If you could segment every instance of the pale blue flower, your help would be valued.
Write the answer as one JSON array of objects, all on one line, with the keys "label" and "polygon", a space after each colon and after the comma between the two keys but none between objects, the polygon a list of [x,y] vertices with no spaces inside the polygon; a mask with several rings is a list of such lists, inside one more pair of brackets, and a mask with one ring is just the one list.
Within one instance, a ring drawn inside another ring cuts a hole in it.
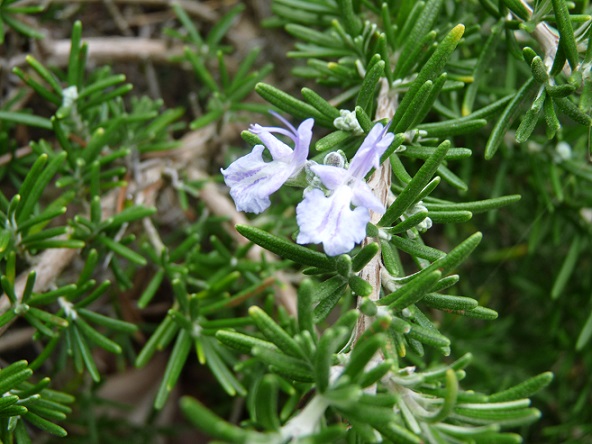
[{"label": "pale blue flower", "polygon": [[386,132],[386,128],[381,124],[376,124],[372,129],[353,158],[348,169],[329,165],[313,165],[309,168],[317,175],[324,186],[331,192],[327,195],[321,189],[311,189],[305,192],[304,199],[296,208],[297,220],[300,230],[296,241],[301,244],[322,242],[326,255],[333,256],[351,251],[356,243],[362,242],[366,235],[366,226],[370,219],[369,209],[381,215],[386,211],[384,205],[374,194],[364,179],[370,170],[379,166],[380,158],[393,141],[395,135]]},{"label": "pale blue flower", "polygon": [[[220,169],[225,181],[230,188],[230,194],[234,200],[238,211],[260,213],[270,206],[269,196],[276,191],[288,180],[296,176],[301,171],[307,160],[312,135],[313,119],[308,119],[301,123],[297,129],[280,116],[274,114],[288,128],[270,127],[263,127],[257,124],[251,126],[250,131],[259,137],[264,145],[256,145],[251,153],[236,160],[226,169]],[[289,137],[294,143],[294,150],[276,137],[271,133],[277,133]],[[269,151],[273,160],[265,163],[261,155],[266,147]]]}]

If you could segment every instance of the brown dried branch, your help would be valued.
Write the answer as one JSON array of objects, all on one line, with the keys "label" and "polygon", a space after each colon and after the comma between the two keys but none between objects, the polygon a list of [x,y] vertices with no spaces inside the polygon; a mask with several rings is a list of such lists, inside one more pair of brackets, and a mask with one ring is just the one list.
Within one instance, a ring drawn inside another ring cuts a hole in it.
[{"label": "brown dried branch", "polygon": [[15,158],[19,158],[24,157],[31,153],[32,151],[31,147],[30,146],[26,146],[24,147],[18,148],[18,149],[13,152],[15,153],[7,153],[0,156],[0,166],[4,166],[9,163]]},{"label": "brown dried branch", "polygon": [[[197,18],[211,22],[216,22],[219,18],[219,14],[210,8],[207,3],[203,2],[188,0],[113,0],[113,3],[154,7],[169,7],[174,3],[180,5],[188,14]],[[103,0],[48,0],[46,4],[66,4],[79,3],[79,4],[103,2]],[[26,0],[21,2],[22,5],[33,5],[39,2],[35,0]]]},{"label": "brown dried branch", "polygon": [[[123,62],[128,63],[148,60],[158,63],[170,63],[171,57],[180,56],[183,52],[182,45],[172,45],[163,40],[146,38],[110,37],[92,37],[83,39],[88,45],[89,51],[88,55],[89,59],[96,63],[115,62]],[[67,66],[71,43],[69,39],[63,40],[45,40],[43,46],[47,64],[57,66]]]}]

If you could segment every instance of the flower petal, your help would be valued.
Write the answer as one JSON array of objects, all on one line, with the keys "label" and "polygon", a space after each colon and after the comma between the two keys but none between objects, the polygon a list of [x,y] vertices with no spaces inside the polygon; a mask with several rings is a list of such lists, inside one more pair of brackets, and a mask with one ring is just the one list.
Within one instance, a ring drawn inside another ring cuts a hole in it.
[{"label": "flower petal", "polygon": [[285,130],[280,128],[263,127],[257,124],[255,124],[250,126],[250,131],[254,134],[256,134],[270,152],[274,160],[278,160],[285,159],[293,154],[293,150],[286,144],[272,134],[271,134],[270,130],[274,132],[281,132],[293,138],[295,137]]},{"label": "flower petal", "polygon": [[307,159],[309,153],[309,149],[312,138],[312,128],[314,124],[314,119],[310,118],[304,121],[300,124],[298,128],[297,139],[294,150],[294,156],[292,160],[295,163],[299,165],[304,165]]},{"label": "flower petal", "polygon": [[351,162],[349,170],[351,175],[357,178],[362,179],[373,168],[378,168],[381,157],[392,142],[394,138],[394,134],[390,133],[386,133],[386,128],[379,123],[374,126],[366,137]]},{"label": "flower petal", "polygon": [[383,204],[380,200],[373,192],[371,188],[363,181],[358,179],[353,183],[349,185],[352,187],[353,193],[352,202],[355,206],[360,207],[364,207],[373,211],[379,214],[384,214],[385,208]]},{"label": "flower petal", "polygon": [[[287,160],[287,156],[292,156],[292,162],[303,165],[308,157],[309,149],[312,137],[312,128],[314,124],[314,119],[310,118],[301,123],[297,130],[288,122],[280,116],[276,115],[289,129],[277,127],[265,127],[255,124],[250,126],[250,131],[258,136],[263,143],[269,150],[274,160]],[[294,151],[286,144],[271,133],[278,133],[288,137],[294,141]]]},{"label": "flower petal", "polygon": [[280,188],[293,173],[294,168],[291,164],[280,161],[264,162],[261,156],[264,148],[262,145],[256,145],[251,153],[236,160],[226,169],[220,169],[225,181],[230,188],[230,194],[234,200],[238,211],[260,213],[270,206],[269,196]]},{"label": "flower petal", "polygon": [[368,210],[362,207],[351,209],[352,190],[347,186],[340,186],[327,198],[321,190],[315,189],[306,192],[304,199],[298,206],[296,210],[298,223],[300,230],[297,239],[298,244],[311,243],[322,243],[326,254],[330,256],[334,256],[351,251],[357,243],[361,242],[366,236],[366,226],[370,219]]},{"label": "flower petal", "polygon": [[349,173],[346,169],[328,165],[323,165],[315,164],[310,166],[310,168],[320,179],[323,184],[329,189],[333,190],[344,183],[349,177]]},{"label": "flower petal", "polygon": [[[260,138],[264,145],[256,145],[251,153],[235,161],[226,169],[221,169],[225,182],[231,188],[230,193],[235,202],[237,210],[258,213],[263,211],[270,206],[269,196],[276,191],[290,178],[297,175],[306,163],[312,136],[313,119],[307,119],[296,129],[280,116],[276,116],[289,128],[263,127],[256,124],[251,126],[250,130]],[[283,134],[293,140],[295,144],[294,150],[271,133],[273,132]],[[266,147],[270,151],[273,161],[265,163],[262,157],[262,152]]]}]

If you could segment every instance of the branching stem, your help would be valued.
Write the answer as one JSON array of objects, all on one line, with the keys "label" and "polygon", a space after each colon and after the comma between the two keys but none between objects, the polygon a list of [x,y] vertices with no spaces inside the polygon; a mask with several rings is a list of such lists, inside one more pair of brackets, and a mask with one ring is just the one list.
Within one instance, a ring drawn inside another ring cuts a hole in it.
[{"label": "branching stem", "polygon": [[[388,204],[388,199],[391,183],[391,167],[389,162],[384,162],[374,173],[371,177],[368,183],[375,194],[386,207]],[[381,261],[381,255],[377,254],[360,272],[360,277],[369,282],[372,286],[373,290],[369,297],[373,301],[378,301],[380,295],[381,285],[381,272],[383,265]],[[389,85],[386,79],[382,78],[380,81],[380,89],[378,99],[376,115],[377,120],[386,118],[391,119],[395,112],[397,97],[390,92]],[[358,322],[356,336],[357,339],[368,327],[372,323],[372,319],[366,316],[361,316]],[[376,224],[380,220],[381,215],[371,211],[371,223]],[[371,238],[365,238],[362,247],[373,241]],[[358,308],[362,301],[362,298],[358,298]]]}]

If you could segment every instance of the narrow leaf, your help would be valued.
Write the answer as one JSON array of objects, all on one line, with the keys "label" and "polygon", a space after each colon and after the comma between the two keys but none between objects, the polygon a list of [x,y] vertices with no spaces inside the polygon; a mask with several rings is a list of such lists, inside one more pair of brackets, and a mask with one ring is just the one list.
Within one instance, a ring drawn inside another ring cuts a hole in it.
[{"label": "narrow leaf", "polygon": [[247,432],[237,426],[227,422],[213,413],[194,398],[187,396],[181,397],[180,405],[182,412],[197,429],[202,430],[207,433],[210,437],[234,443],[247,443]]},{"label": "narrow leaf", "polygon": [[305,353],[296,341],[268,315],[260,308],[256,306],[251,306],[249,309],[249,314],[254,320],[257,326],[267,339],[275,344],[279,349],[288,354],[297,357],[304,357]]},{"label": "narrow leaf", "polygon": [[436,283],[441,278],[441,274],[438,270],[430,273],[421,275],[389,294],[380,299],[378,303],[381,305],[387,305],[394,310],[400,310],[421,300]]},{"label": "narrow leaf", "polygon": [[434,153],[426,161],[401,193],[397,197],[395,201],[387,210],[379,222],[380,227],[390,225],[396,221],[410,206],[414,201],[416,196],[428,183],[444,158],[450,146],[450,141],[444,141],[438,147]]},{"label": "narrow leaf", "polygon": [[439,44],[432,55],[424,65],[416,78],[405,95],[394,116],[392,126],[396,126],[406,112],[418,91],[423,86],[426,81],[436,79],[442,72],[450,56],[454,51],[464,32],[465,26],[459,24],[452,29]]},{"label": "narrow leaf", "polygon": [[243,225],[236,225],[237,231],[251,241],[268,250],[274,253],[298,263],[305,265],[314,266],[325,269],[330,270],[334,269],[334,262],[326,255],[295,244],[273,235],[254,227]]},{"label": "narrow leaf", "polygon": [[98,241],[106,247],[121,256],[138,265],[143,266],[147,264],[146,259],[142,256],[129,248],[118,242],[104,235],[97,236]]},{"label": "narrow leaf", "polygon": [[520,106],[537,85],[534,79],[530,78],[520,89],[503,112],[495,125],[487,142],[485,149],[485,159],[491,159],[501,144],[504,136],[509,129],[515,117],[519,110]]},{"label": "narrow leaf", "polygon": [[573,239],[569,249],[553,285],[551,292],[551,298],[556,299],[561,295],[565,287],[575,268],[581,248],[580,249],[581,240],[577,237]]},{"label": "narrow leaf", "polygon": [[178,336],[174,347],[169,358],[162,382],[160,386],[154,402],[154,408],[158,410],[162,409],[169,395],[176,383],[184,366],[190,351],[193,342],[189,332],[183,329],[182,329]]},{"label": "narrow leaf", "polygon": [[579,56],[575,37],[566,0],[552,0],[553,9],[557,24],[557,26],[560,36],[560,45],[564,52],[568,60],[570,65],[573,70],[577,69],[579,62]]},{"label": "narrow leaf", "polygon": [[375,95],[379,79],[384,73],[385,62],[381,60],[377,63],[366,73],[356,100],[356,106],[362,107],[369,115],[373,107]]}]

